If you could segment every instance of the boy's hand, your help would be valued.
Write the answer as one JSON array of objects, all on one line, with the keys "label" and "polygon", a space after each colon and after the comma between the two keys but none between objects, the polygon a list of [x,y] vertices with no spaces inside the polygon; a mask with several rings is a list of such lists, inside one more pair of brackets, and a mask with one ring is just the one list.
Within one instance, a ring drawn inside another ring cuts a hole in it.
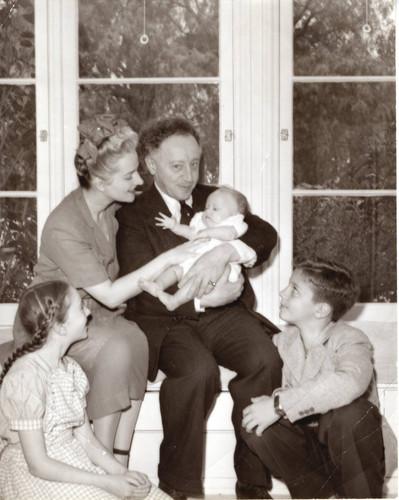
[{"label": "boy's hand", "polygon": [[279,420],[280,417],[275,413],[273,398],[265,395],[259,397],[251,398],[252,404],[247,407],[243,410],[243,418],[242,425],[246,430],[247,432],[251,432],[256,426],[256,435],[260,437],[264,430]]},{"label": "boy's hand", "polygon": [[173,217],[169,217],[166,215],[160,212],[159,217],[155,217],[156,222],[156,226],[160,226],[164,229],[172,229],[175,227],[176,223],[176,219]]}]

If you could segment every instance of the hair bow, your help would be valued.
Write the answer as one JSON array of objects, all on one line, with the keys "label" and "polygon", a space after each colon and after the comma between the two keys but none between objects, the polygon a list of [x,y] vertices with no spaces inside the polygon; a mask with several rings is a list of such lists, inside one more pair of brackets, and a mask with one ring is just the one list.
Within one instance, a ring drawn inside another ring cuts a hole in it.
[{"label": "hair bow", "polygon": [[128,126],[128,123],[123,119],[111,114],[105,114],[101,115],[97,115],[82,122],[78,127],[79,132],[84,138],[78,148],[77,153],[83,160],[91,159],[94,163],[97,161],[99,144],[105,139],[117,133],[119,129]]}]

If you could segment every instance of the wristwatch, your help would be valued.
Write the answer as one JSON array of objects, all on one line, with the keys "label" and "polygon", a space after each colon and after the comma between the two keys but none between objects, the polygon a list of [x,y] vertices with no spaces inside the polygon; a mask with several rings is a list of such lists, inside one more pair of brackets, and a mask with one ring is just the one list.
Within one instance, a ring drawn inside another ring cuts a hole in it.
[{"label": "wristwatch", "polygon": [[276,414],[277,415],[281,418],[285,416],[286,414],[284,410],[281,405],[280,398],[280,393],[279,391],[275,391],[274,394],[274,400],[273,398],[274,406],[274,410]]}]

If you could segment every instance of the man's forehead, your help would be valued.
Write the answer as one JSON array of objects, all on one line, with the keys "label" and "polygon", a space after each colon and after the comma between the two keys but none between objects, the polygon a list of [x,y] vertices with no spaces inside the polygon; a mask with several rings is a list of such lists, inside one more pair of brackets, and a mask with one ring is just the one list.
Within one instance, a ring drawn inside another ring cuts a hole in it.
[{"label": "man's forehead", "polygon": [[168,153],[177,155],[183,153],[190,151],[201,152],[201,148],[196,140],[193,136],[189,135],[174,135],[165,139],[161,144],[158,149],[161,151],[167,151]]}]

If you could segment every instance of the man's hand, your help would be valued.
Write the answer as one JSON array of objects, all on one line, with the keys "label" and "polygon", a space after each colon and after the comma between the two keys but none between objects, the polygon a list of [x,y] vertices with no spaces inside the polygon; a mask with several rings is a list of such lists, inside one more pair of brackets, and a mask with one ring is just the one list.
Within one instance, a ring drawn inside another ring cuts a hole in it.
[{"label": "man's hand", "polygon": [[275,413],[274,408],[273,398],[265,395],[259,397],[251,398],[252,404],[247,407],[243,410],[243,418],[242,425],[246,430],[247,432],[251,432],[256,426],[256,435],[260,437],[264,430],[279,420],[280,417]]},{"label": "man's hand", "polygon": [[200,302],[201,307],[207,308],[210,307],[219,307],[233,302],[238,299],[242,292],[244,284],[244,279],[241,273],[239,276],[238,280],[232,283],[227,280],[230,273],[230,266],[228,265],[220,278],[216,283],[215,287],[213,287],[211,292],[203,296]]},{"label": "man's hand", "polygon": [[[179,284],[179,288],[183,287],[189,280],[191,284],[189,295],[194,295],[200,299],[206,294],[210,294],[214,288],[211,283],[217,283],[226,270],[226,266],[230,270],[229,262],[237,261],[239,257],[234,247],[227,243],[221,245],[206,253],[197,260],[182,279]],[[232,301],[231,300],[217,305],[223,305]],[[234,300],[241,294],[242,288],[239,293]]]}]

